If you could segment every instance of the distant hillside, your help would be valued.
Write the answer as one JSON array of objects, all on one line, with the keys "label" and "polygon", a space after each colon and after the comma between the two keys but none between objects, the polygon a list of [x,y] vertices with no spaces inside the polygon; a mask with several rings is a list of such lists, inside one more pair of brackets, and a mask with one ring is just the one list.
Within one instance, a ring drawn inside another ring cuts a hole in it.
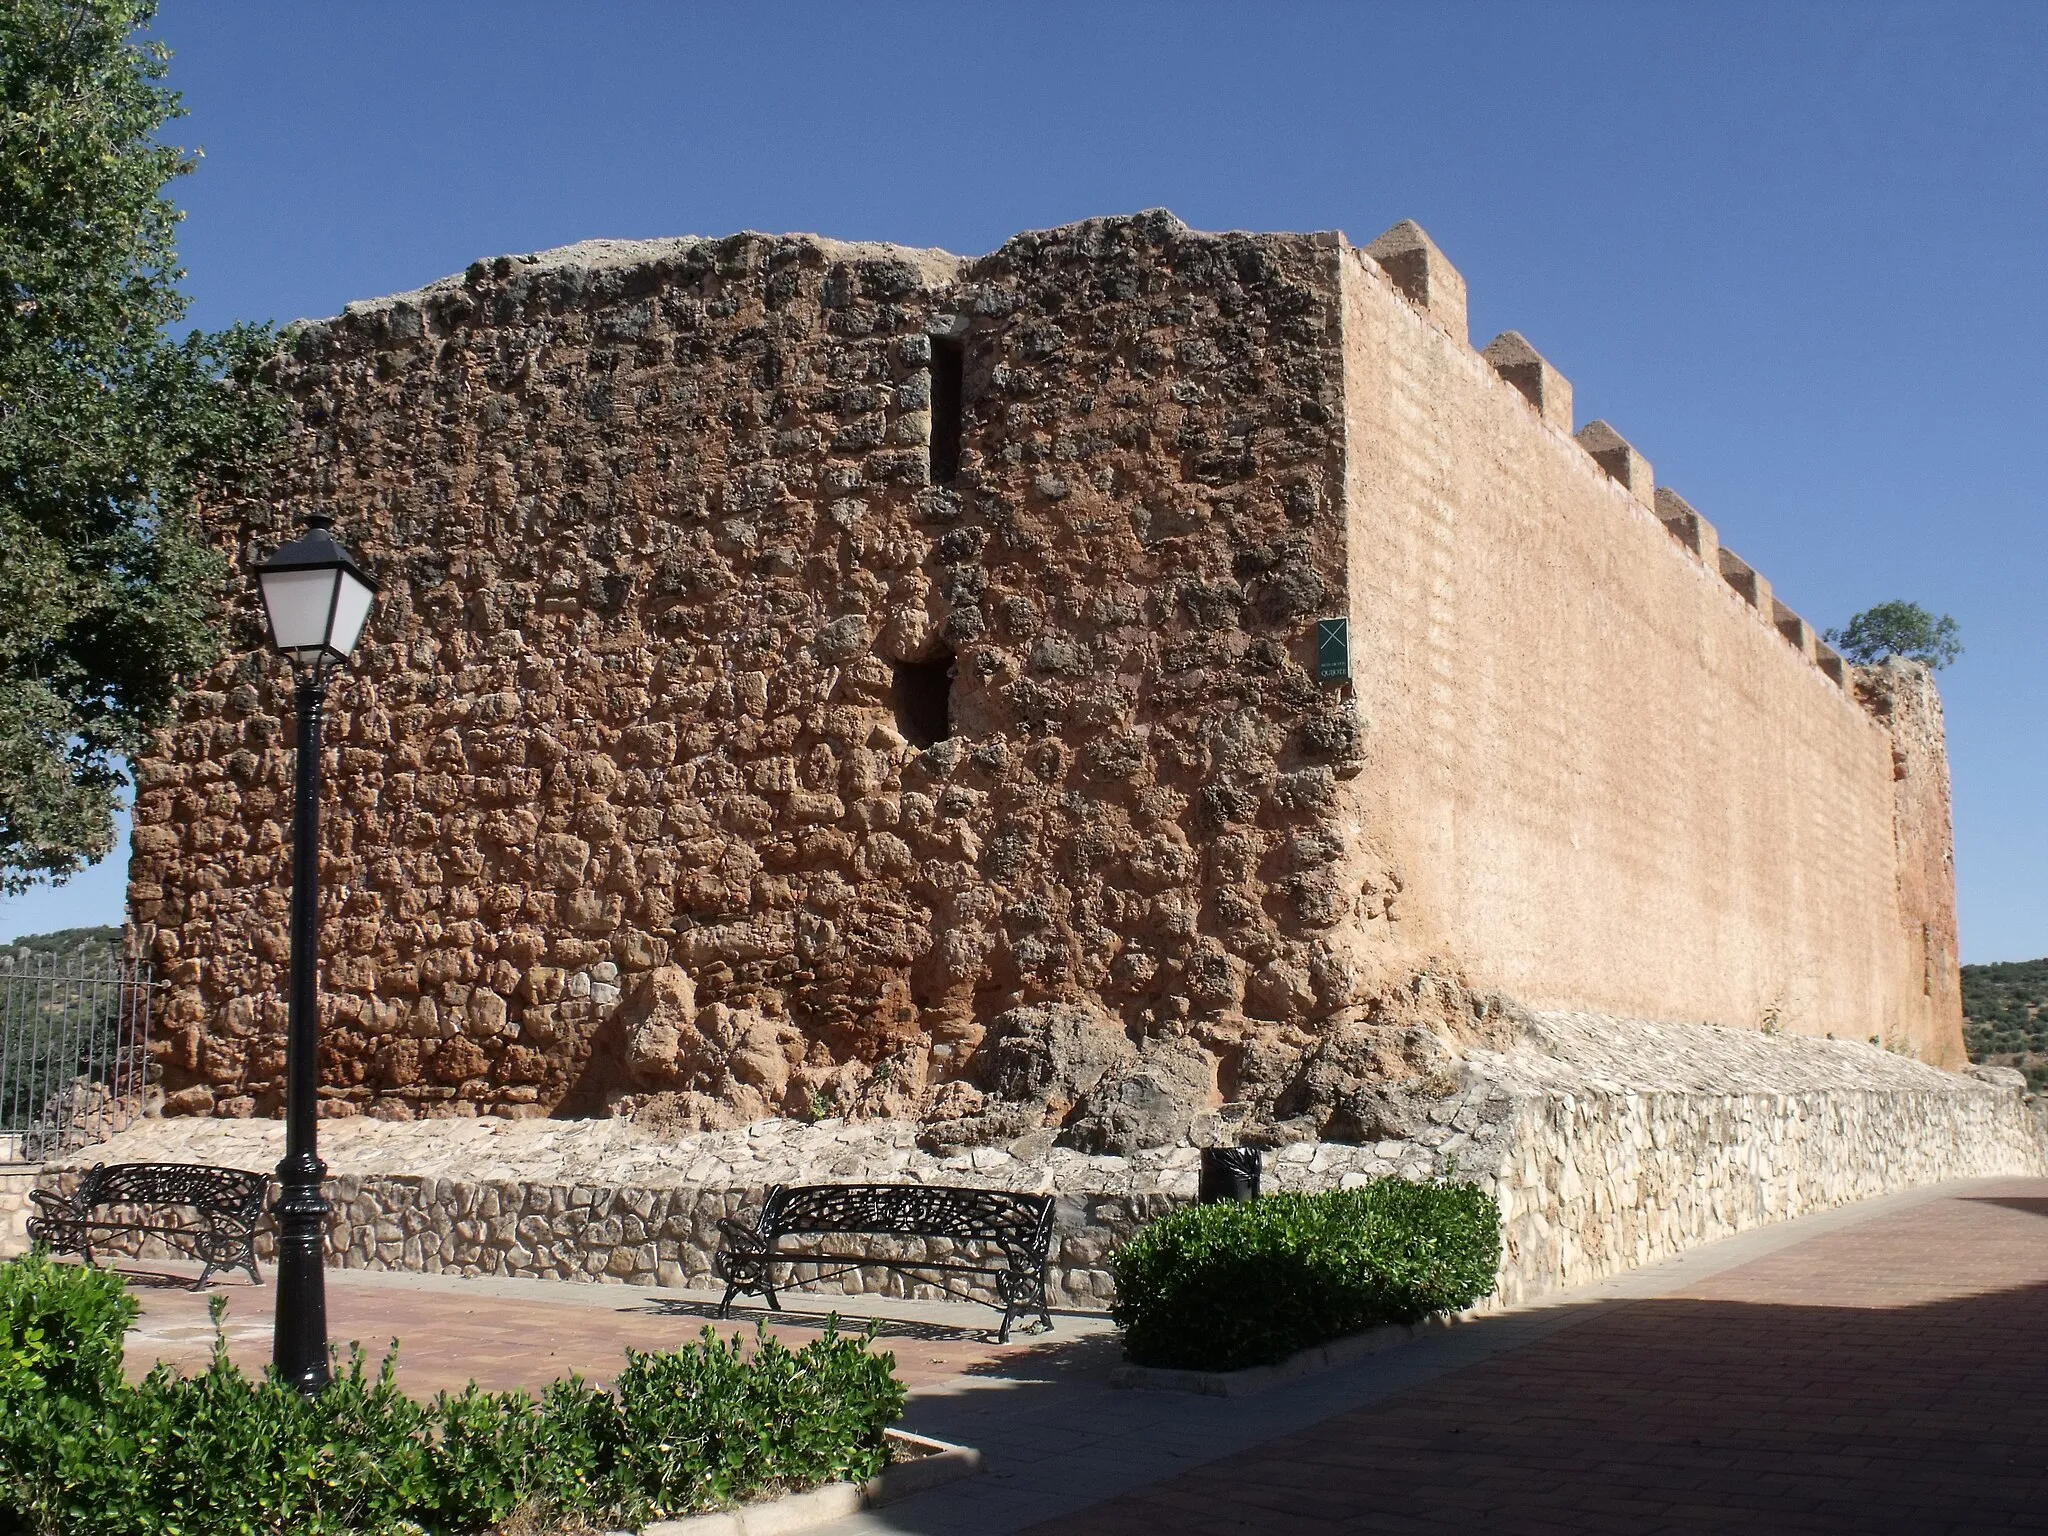
[{"label": "distant hillside", "polygon": [[2048,958],[2030,961],[1961,966],[1961,983],[1966,1045],[1972,1061],[2018,1067],[2038,1090],[2048,1088]]},{"label": "distant hillside", "polygon": [[121,954],[122,931],[119,927],[102,926],[66,929],[45,934],[27,935],[0,945],[0,973],[13,970],[19,966],[49,956],[64,962],[75,961],[88,967],[118,960]]}]

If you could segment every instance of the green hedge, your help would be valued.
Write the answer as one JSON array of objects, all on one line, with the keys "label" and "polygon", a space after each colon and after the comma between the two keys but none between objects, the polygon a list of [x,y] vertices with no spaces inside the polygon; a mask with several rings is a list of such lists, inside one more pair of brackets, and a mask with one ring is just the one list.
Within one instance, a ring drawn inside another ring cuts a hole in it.
[{"label": "green hedge", "polygon": [[32,1256],[0,1267],[0,1530],[38,1536],[420,1536],[467,1536],[517,1517],[531,1524],[565,1519],[624,1526],[741,1502],[765,1494],[875,1475],[887,1462],[884,1428],[900,1416],[905,1398],[890,1354],[833,1331],[793,1352],[762,1328],[750,1349],[705,1329],[699,1341],[669,1354],[628,1353],[611,1392],[570,1377],[534,1396],[469,1389],[420,1404],[395,1387],[393,1355],[372,1375],[358,1346],[328,1391],[309,1401],[271,1375],[251,1379],[230,1362],[218,1340],[210,1367],[190,1378],[160,1366],[136,1386],[121,1376],[121,1338],[136,1310],[116,1275]]},{"label": "green hedge", "polygon": [[1493,1197],[1469,1182],[1414,1183],[1389,1177],[1359,1189],[1275,1196],[1180,1209],[1147,1226],[1109,1258],[1119,1297],[1114,1311],[1129,1359],[1147,1366],[1220,1370],[1276,1363],[1303,1349],[1387,1322],[1413,1322],[1431,1314],[1461,1310],[1493,1290],[1500,1258],[1499,1211]]}]

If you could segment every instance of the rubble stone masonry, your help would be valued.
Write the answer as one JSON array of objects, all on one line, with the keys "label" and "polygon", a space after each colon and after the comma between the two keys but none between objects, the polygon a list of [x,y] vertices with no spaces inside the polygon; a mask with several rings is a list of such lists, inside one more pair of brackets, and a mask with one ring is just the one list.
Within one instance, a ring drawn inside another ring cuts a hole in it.
[{"label": "rubble stone masonry", "polygon": [[[239,574],[225,659],[138,769],[131,936],[170,976],[163,1063],[171,1112],[269,1116],[281,1105],[292,722],[287,674],[264,647],[250,573],[317,503],[385,587],[356,665],[331,696],[323,828],[323,1093],[333,1114],[627,1114],[680,1135],[783,1116],[917,1119],[936,1155],[1052,1132],[1083,1155],[1123,1155],[1204,1135],[1361,1142],[1410,1135],[1459,1080],[1458,1055],[1513,1039],[1524,1004],[1882,1042],[1941,1066],[1962,1064],[1940,704],[1909,664],[1852,675],[1610,427],[1572,437],[1570,387],[1518,336],[1470,348],[1461,278],[1411,224],[1358,251],[1337,235],[1201,234],[1156,211],[1021,235],[983,259],[798,236],[596,243],[475,264],[464,275],[303,328],[273,374],[297,412],[290,450],[264,494],[209,514]],[[1317,621],[1349,619],[1349,679],[1318,680]]]},{"label": "rubble stone masonry", "polygon": [[[2040,1107],[2009,1068],[1949,1073],[1864,1043],[1573,1014],[1531,1014],[1504,1050],[1472,1049],[1461,1082],[1407,1138],[1359,1144],[1293,1142],[1263,1155],[1267,1192],[1348,1188],[1385,1175],[1474,1177],[1501,1202],[1504,1264],[1492,1305],[1517,1302],[1683,1252],[1719,1237],[1902,1188],[1970,1177],[2040,1175],[2048,1166]],[[620,1119],[515,1123],[489,1117],[394,1126],[363,1116],[325,1128],[336,1208],[327,1231],[328,1262],[344,1267],[713,1287],[719,1220],[751,1217],[769,1184],[849,1180],[941,1183],[1047,1192],[1058,1196],[1050,1278],[1058,1304],[1099,1309],[1115,1296],[1105,1256],[1146,1221],[1195,1196],[1197,1151],[1184,1145],[1113,1157],[1058,1147],[1046,1130],[1010,1145],[931,1153],[905,1122],[779,1121],[674,1139]],[[65,1189],[96,1161],[194,1161],[264,1169],[282,1153],[281,1124],[188,1116],[148,1121],[42,1171],[42,1184]],[[867,1268],[826,1282],[834,1290],[936,1295],[896,1272]],[[154,1239],[110,1244],[107,1251],[170,1256]]]}]

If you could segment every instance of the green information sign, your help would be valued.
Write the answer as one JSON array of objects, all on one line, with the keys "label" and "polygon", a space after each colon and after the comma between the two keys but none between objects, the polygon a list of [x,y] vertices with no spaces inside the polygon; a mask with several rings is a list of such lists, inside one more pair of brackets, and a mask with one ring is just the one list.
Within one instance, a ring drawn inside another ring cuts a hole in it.
[{"label": "green information sign", "polygon": [[1320,682],[1343,682],[1351,680],[1348,618],[1325,618],[1317,621],[1316,642],[1317,677]]}]

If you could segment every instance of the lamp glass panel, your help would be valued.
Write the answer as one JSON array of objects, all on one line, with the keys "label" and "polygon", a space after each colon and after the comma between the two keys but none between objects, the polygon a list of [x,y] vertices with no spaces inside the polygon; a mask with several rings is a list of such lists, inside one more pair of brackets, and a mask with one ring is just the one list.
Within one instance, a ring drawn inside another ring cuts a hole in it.
[{"label": "lamp glass panel", "polygon": [[373,589],[348,571],[341,574],[328,644],[337,656],[347,658],[353,654],[358,638],[370,611],[374,595]]},{"label": "lamp glass panel", "polygon": [[292,571],[266,571],[258,574],[274,645],[281,651],[296,653],[318,648],[326,643],[334,604],[334,586],[341,573],[334,567]]}]

